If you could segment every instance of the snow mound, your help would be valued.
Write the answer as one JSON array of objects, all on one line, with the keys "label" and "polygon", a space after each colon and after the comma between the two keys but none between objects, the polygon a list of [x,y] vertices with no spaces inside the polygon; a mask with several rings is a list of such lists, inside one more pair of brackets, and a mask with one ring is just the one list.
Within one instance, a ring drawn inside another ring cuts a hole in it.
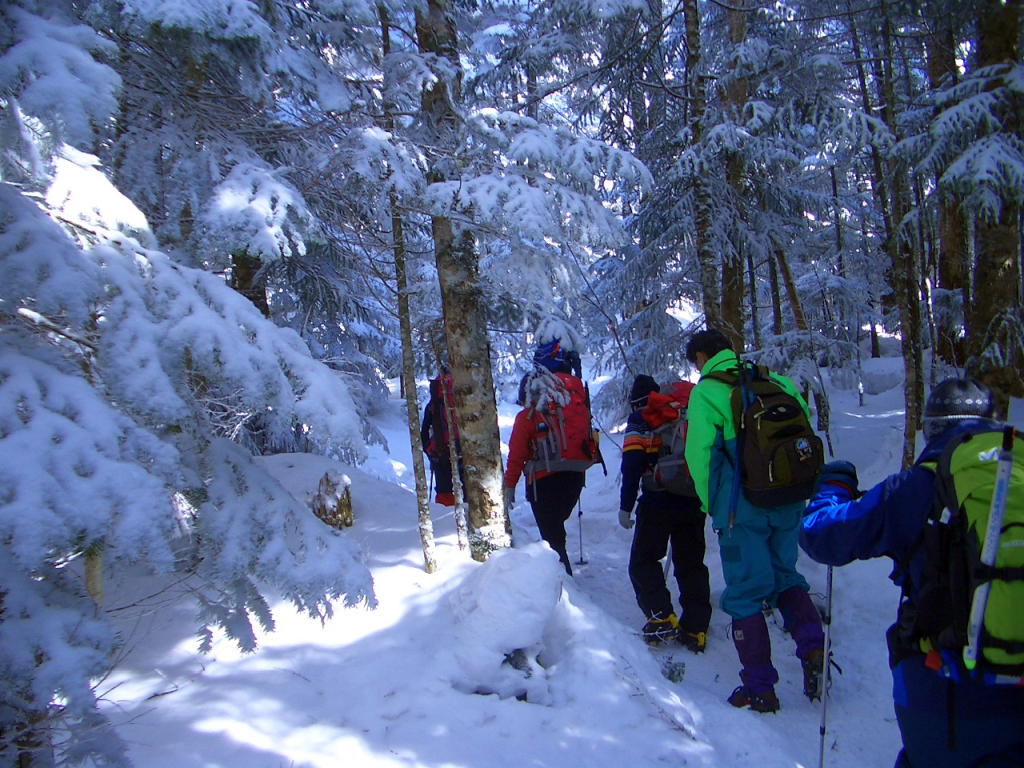
[{"label": "snow mound", "polygon": [[904,379],[903,363],[902,358],[881,358],[866,360],[862,363],[863,373],[863,381],[865,393],[869,395],[878,395],[902,386]]},{"label": "snow mound", "polygon": [[[450,597],[449,602],[455,620],[453,656],[459,667],[451,680],[456,690],[475,693],[495,693],[504,698],[511,696],[537,703],[548,703],[550,699],[544,668],[564,653],[552,637],[545,638],[546,630],[560,603],[562,566],[551,548],[532,545],[520,550],[506,550],[492,555],[486,563],[469,575]],[[544,664],[537,658],[546,650]]]}]

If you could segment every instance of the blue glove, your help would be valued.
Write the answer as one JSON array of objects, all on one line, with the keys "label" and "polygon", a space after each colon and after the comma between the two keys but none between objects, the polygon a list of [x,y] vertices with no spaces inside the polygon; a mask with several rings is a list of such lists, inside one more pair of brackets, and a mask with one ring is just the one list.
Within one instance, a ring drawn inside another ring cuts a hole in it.
[{"label": "blue glove", "polygon": [[621,527],[628,530],[632,528],[634,524],[631,511],[630,510],[620,509],[618,516],[619,523]]},{"label": "blue glove", "polygon": [[851,499],[859,498],[861,494],[858,487],[857,471],[855,465],[848,461],[834,461],[824,464],[819,472],[813,495],[817,495],[826,485],[834,485],[849,491]]}]

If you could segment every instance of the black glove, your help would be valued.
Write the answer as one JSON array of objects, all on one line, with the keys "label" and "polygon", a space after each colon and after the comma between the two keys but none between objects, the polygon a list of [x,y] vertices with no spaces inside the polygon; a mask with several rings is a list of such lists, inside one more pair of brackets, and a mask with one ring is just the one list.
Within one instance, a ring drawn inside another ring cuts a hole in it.
[{"label": "black glove", "polygon": [[833,461],[826,464],[820,469],[814,490],[815,496],[825,485],[834,485],[845,489],[849,492],[852,499],[858,498],[861,494],[858,487],[858,480],[856,467],[850,461]]}]

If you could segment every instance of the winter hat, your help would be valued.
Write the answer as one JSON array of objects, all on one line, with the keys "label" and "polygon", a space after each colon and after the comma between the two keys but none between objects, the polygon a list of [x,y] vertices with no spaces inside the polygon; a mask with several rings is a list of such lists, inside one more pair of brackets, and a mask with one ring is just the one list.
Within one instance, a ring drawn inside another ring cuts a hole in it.
[{"label": "winter hat", "polygon": [[660,388],[654,378],[648,375],[641,374],[636,377],[632,385],[629,396],[630,405],[636,407],[641,407],[646,405],[648,395],[653,392],[657,392]]},{"label": "winter hat", "polygon": [[540,365],[552,372],[558,372],[564,370],[566,362],[566,351],[560,344],[560,338],[555,338],[537,347],[533,359],[535,364]]},{"label": "winter hat", "polygon": [[986,385],[971,378],[951,378],[940,382],[931,392],[926,404],[923,417],[924,433],[927,440],[931,440],[946,429],[964,420],[971,419],[989,419],[995,417],[995,400],[992,392]]},{"label": "winter hat", "polygon": [[530,376],[530,374],[528,373],[523,375],[519,383],[517,400],[516,402],[519,406],[524,407],[526,406],[527,394],[527,387]]}]

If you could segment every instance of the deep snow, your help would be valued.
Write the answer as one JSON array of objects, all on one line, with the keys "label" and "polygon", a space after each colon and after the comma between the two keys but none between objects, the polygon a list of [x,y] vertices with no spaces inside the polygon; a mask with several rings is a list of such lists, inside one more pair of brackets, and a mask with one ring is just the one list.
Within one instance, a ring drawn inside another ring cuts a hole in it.
[{"label": "deep snow", "polygon": [[[299,498],[312,491],[327,468],[341,469],[351,478],[356,524],[345,533],[361,546],[380,603],[376,609],[341,609],[324,625],[297,614],[286,602],[274,602],[275,631],[261,636],[258,651],[244,656],[222,637],[207,656],[198,653],[190,603],[173,599],[182,591],[142,576],[129,584],[108,587],[107,607],[118,617],[126,642],[122,659],[102,687],[104,712],[113,719],[137,766],[148,768],[301,768],[347,766],[529,766],[607,768],[656,765],[792,767],[818,765],[821,706],[804,700],[793,644],[774,617],[769,617],[782,711],[774,716],[735,710],[724,701],[738,682],[738,660],[717,602],[723,588],[715,534],[706,529],[715,613],[706,654],[649,650],[636,633],[643,622],[626,573],[631,534],[618,526],[618,431],[611,427],[601,442],[610,474],[591,468],[581,501],[582,515],[569,520],[569,555],[580,560],[580,523],[586,565],[574,565],[575,578],[566,577],[553,552],[538,539],[528,505],[520,501],[513,513],[517,546],[477,565],[457,546],[452,511],[432,505],[439,571],[426,575],[418,534],[403,403],[395,399],[374,420],[389,442],[390,454],[375,446],[367,463],[356,469],[313,455],[288,454],[263,459],[268,470]],[[876,560],[834,570],[832,644],[839,666],[829,700],[825,765],[848,768],[891,765],[900,744],[891,703],[884,634],[894,615],[899,591],[887,580],[890,563]],[[903,419],[898,357],[866,362],[877,391],[859,408],[856,392],[832,391],[832,439],[838,457],[856,462],[864,488],[898,469]],[[827,570],[801,555],[801,569],[823,605]],[[682,682],[672,684],[659,671],[667,656],[686,664]],[[498,414],[506,442],[516,406],[502,401]],[[524,648],[530,674],[502,662],[516,648]]]}]

